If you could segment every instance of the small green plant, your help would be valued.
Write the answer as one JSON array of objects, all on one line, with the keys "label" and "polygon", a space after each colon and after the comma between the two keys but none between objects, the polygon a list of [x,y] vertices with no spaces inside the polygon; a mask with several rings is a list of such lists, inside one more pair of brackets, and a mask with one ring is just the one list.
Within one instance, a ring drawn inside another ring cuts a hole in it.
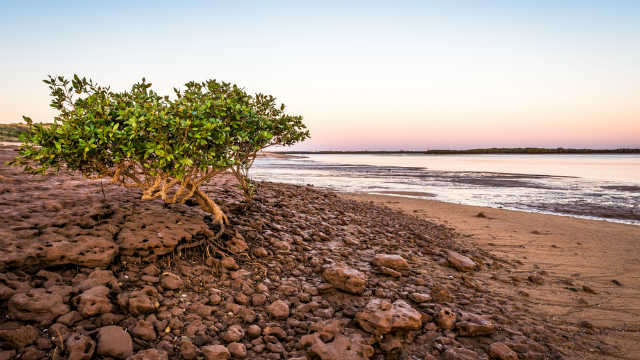
[{"label": "small green plant", "polygon": [[24,117],[30,130],[20,136],[23,143],[19,150],[19,155],[11,164],[24,166],[25,170],[35,173],[43,173],[48,169],[59,170],[62,166],[79,171],[87,178],[110,177],[113,182],[129,187],[139,188],[142,192],[142,200],[160,198],[167,203],[183,203],[193,197],[203,210],[213,215],[213,221],[220,226],[219,237],[228,221],[227,217],[216,203],[200,189],[201,185],[220,173],[231,170],[238,180],[249,201],[255,189],[247,173],[259,151],[271,145],[290,145],[309,137],[309,133],[302,121],[302,117],[284,114],[284,105],[277,106],[275,98],[262,94],[250,95],[236,85],[214,80],[186,83],[183,90],[174,89],[175,97],[161,96],[151,89],[151,85],[144,78],[128,91],[114,92],[89,80],[74,75],[72,81],[59,76],[43,80],[49,87],[52,97],[51,106],[59,111],[52,124],[44,126]]}]

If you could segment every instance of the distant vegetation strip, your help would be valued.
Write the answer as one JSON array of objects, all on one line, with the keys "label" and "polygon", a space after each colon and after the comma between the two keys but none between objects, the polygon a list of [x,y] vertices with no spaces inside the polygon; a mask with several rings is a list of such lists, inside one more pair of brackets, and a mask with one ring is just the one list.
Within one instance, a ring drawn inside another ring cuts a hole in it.
[{"label": "distant vegetation strip", "polygon": [[0,124],[0,141],[19,141],[19,135],[27,131],[27,124]]},{"label": "distant vegetation strip", "polygon": [[624,153],[640,153],[640,149],[627,148],[613,149],[590,149],[544,148],[486,148],[484,149],[454,150],[443,150],[407,151],[281,151],[276,153],[287,154],[604,154],[613,153],[617,154]]}]

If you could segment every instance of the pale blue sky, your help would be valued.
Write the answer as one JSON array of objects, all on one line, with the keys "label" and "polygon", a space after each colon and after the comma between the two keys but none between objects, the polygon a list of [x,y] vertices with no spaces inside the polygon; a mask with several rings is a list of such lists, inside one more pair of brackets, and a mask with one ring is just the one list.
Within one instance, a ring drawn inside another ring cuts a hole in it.
[{"label": "pale blue sky", "polygon": [[48,74],[81,74],[122,90],[144,76],[152,82],[161,93],[187,81],[214,78],[235,82],[251,91],[269,92],[285,102],[291,111],[304,115],[313,137],[299,149],[409,149],[502,146],[640,147],[640,1],[562,1],[348,2],[324,2],[312,5],[295,2],[245,2],[241,5],[210,2],[103,2],[1,1],[0,6],[0,122],[17,122],[23,114],[45,122],[52,117],[46,86],[40,81]]}]

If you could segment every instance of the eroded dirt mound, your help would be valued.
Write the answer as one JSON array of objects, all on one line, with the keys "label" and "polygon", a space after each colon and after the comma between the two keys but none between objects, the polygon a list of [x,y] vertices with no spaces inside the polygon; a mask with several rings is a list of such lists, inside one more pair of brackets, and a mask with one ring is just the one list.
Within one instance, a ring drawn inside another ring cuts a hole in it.
[{"label": "eroded dirt mound", "polygon": [[[208,252],[196,248],[180,254],[172,253],[178,244],[211,236],[208,215],[189,205],[164,207],[160,201],[140,202],[138,192],[69,175],[33,177],[2,165],[0,169],[0,207],[2,232],[0,240],[0,358],[37,359],[42,358],[221,359],[236,358],[259,359],[546,359],[573,358],[576,350],[605,351],[581,329],[564,327],[530,313],[517,298],[494,297],[480,274],[506,272],[516,266],[459,241],[451,229],[372,204],[343,200],[330,192],[313,188],[261,183],[254,203],[245,207],[230,178],[222,177],[204,188],[210,196],[225,205],[231,224],[217,244],[220,251]],[[2,163],[14,155],[11,149],[0,150]]]}]

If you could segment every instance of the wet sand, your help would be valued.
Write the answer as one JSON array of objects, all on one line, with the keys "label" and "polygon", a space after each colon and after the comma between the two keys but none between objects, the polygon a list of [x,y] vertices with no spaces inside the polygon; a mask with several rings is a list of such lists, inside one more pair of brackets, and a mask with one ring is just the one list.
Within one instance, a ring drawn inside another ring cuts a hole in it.
[{"label": "wet sand", "polygon": [[[593,220],[455,204],[436,201],[379,195],[349,194],[345,198],[374,202],[452,227],[470,242],[501,257],[512,260],[521,261],[521,268],[514,272],[513,277],[518,280],[518,273],[543,272],[543,284],[526,290],[532,309],[542,315],[565,324],[606,330],[606,335],[601,335],[602,340],[621,349],[626,359],[640,359],[640,226],[622,224]],[[477,217],[480,212],[485,217]],[[495,286],[500,287],[498,280]]]}]

